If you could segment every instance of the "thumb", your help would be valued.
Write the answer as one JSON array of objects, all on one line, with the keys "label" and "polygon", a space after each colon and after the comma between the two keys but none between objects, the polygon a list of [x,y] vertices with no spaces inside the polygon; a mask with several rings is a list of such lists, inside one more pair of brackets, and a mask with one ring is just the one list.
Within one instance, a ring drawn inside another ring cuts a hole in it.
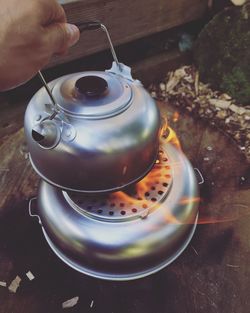
[{"label": "thumb", "polygon": [[58,54],[63,53],[69,48],[78,42],[80,36],[80,32],[77,26],[73,25],[74,24],[62,23],[56,23],[46,27],[46,41],[53,54]]}]

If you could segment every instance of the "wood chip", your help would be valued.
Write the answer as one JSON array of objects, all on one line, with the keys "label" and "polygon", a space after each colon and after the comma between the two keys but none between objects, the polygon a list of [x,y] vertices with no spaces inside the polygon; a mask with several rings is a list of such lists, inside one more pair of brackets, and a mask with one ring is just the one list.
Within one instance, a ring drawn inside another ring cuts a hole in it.
[{"label": "wood chip", "polygon": [[73,298],[68,300],[62,303],[62,308],[65,309],[73,307],[78,303],[79,299],[79,297],[75,297]]},{"label": "wood chip", "polygon": [[169,79],[166,85],[166,92],[170,92],[171,91],[177,86],[180,81],[186,74],[185,70],[182,68],[180,68],[173,73],[171,72]]},{"label": "wood chip", "polygon": [[222,100],[232,100],[232,97],[225,93],[224,93],[222,94],[221,94],[219,98]]},{"label": "wood chip", "polygon": [[13,280],[8,288],[10,292],[15,293],[16,293],[16,292],[20,285],[21,279],[19,276],[15,276],[17,277]]},{"label": "wood chip", "polygon": [[0,281],[0,286],[3,287],[7,287],[7,283],[3,281]]},{"label": "wood chip", "polygon": [[162,82],[159,86],[161,90],[161,91],[165,91],[166,89],[166,85],[163,83]]},{"label": "wood chip", "polygon": [[199,94],[199,72],[197,71],[195,75],[195,92],[196,98]]},{"label": "wood chip", "polygon": [[33,272],[29,271],[26,273],[26,275],[31,282],[35,277],[32,273]]},{"label": "wood chip", "polygon": [[222,109],[228,109],[230,107],[231,103],[231,101],[227,100],[213,99],[209,99],[209,102],[210,104]]},{"label": "wood chip", "polygon": [[229,109],[235,113],[239,114],[240,115],[244,114],[246,111],[246,109],[242,107],[236,106],[235,104],[231,104],[233,105],[230,105]]}]

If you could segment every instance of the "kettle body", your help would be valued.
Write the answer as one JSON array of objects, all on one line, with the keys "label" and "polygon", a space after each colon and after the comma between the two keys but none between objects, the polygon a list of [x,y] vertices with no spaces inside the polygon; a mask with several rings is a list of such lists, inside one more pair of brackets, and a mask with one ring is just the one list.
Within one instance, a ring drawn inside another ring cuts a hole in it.
[{"label": "kettle body", "polygon": [[130,68],[120,63],[122,73],[114,61],[112,68],[104,72],[99,71],[85,72],[67,75],[50,82],[49,86],[58,105],[56,114],[44,87],[39,90],[30,101],[26,110],[24,124],[26,137],[30,154],[30,159],[34,169],[47,182],[62,189],[80,192],[93,193],[108,192],[122,189],[140,180],[150,171],[156,159],[159,145],[159,134],[161,123],[159,111],[154,101],[138,80],[134,80],[130,73]]}]

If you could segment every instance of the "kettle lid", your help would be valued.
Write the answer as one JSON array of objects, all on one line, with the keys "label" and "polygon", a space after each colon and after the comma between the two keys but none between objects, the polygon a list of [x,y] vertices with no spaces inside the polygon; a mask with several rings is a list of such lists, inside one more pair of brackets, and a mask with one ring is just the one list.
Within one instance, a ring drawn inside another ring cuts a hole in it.
[{"label": "kettle lid", "polygon": [[131,103],[132,96],[133,92],[131,87],[126,80],[119,76],[112,73],[99,71],[89,71],[80,73],[67,75],[58,80],[53,89],[53,95],[58,103],[58,107],[67,114],[74,115],[79,115],[83,117],[96,119],[97,118],[104,118],[118,114],[126,109]]}]

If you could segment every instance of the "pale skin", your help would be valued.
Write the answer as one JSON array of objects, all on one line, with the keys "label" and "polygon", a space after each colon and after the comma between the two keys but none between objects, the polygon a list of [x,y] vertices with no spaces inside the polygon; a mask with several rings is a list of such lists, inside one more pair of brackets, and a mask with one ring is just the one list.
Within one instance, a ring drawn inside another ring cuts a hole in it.
[{"label": "pale skin", "polygon": [[14,88],[28,81],[41,69],[48,63],[53,55],[67,53],[68,49],[76,43],[79,39],[80,34],[78,28],[74,25],[67,23],[65,13],[61,5],[55,0],[0,0],[0,91],[3,91]]}]

